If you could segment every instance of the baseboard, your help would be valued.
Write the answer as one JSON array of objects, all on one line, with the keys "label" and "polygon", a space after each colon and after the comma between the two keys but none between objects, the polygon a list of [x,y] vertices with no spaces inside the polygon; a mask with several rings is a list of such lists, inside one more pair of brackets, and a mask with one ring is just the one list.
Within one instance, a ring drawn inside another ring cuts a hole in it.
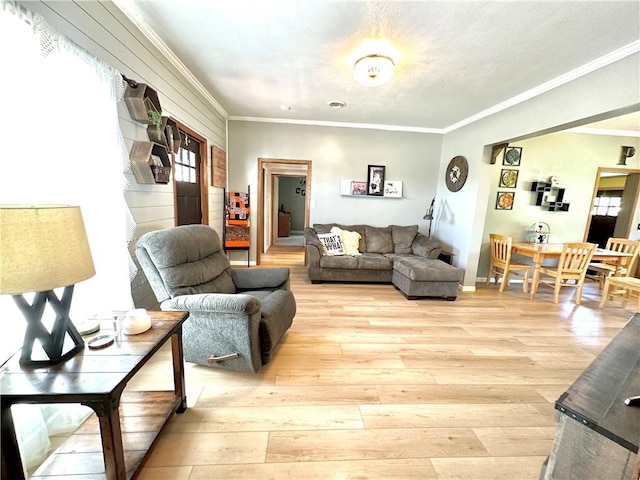
[{"label": "baseboard", "polygon": [[[514,283],[517,284],[521,284],[525,281],[524,280],[523,278],[510,278],[509,281],[510,284]],[[478,283],[486,284],[486,277],[478,277],[476,280],[477,284]],[[501,276],[499,280],[499,284],[501,282],[503,277]],[[490,284],[495,284],[492,282],[490,282]]]},{"label": "baseboard", "polygon": [[[240,260],[234,260],[229,263],[233,266],[247,266],[247,262],[245,259],[244,261]],[[255,261],[250,261],[249,264],[251,266],[256,266],[256,265]]]}]

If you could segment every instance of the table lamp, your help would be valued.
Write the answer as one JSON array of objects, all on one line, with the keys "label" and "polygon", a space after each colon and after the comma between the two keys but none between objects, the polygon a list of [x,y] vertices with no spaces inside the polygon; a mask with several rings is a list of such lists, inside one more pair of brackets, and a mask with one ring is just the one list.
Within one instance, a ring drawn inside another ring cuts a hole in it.
[{"label": "table lamp", "polygon": [[[55,365],[70,358],[84,349],[83,339],[69,318],[69,312],[75,283],[88,279],[96,274],[80,209],[76,206],[48,205],[29,206],[15,205],[0,205],[0,294],[11,294],[27,321],[27,326],[20,358],[20,365],[38,366]],[[55,319],[50,332],[42,322],[42,317],[48,302],[55,313]],[[47,358],[32,358],[34,343],[38,339]],[[31,306],[22,294],[36,292]],[[58,298],[53,289],[64,287],[62,298]],[[73,343],[66,342],[67,333]]]}]

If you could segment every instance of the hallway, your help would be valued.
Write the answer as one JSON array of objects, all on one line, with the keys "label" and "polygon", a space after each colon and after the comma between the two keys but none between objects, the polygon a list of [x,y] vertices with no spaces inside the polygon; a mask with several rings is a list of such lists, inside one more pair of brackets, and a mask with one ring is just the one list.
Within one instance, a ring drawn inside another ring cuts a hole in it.
[{"label": "hallway", "polygon": [[274,245],[279,246],[304,246],[304,237],[302,233],[293,233],[287,237],[279,237],[274,241]]},{"label": "hallway", "polygon": [[303,266],[305,256],[304,247],[301,243],[300,245],[274,245],[266,253],[261,255],[261,266]]}]

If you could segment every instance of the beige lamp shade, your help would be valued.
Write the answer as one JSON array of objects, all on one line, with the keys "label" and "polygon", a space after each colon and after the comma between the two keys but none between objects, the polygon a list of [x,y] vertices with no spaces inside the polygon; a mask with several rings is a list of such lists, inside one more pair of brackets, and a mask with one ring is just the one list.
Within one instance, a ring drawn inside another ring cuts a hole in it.
[{"label": "beige lamp shade", "polygon": [[38,206],[0,205],[0,294],[20,294],[30,292],[41,292],[72,285],[89,278],[96,274],[79,206],[44,205]]}]

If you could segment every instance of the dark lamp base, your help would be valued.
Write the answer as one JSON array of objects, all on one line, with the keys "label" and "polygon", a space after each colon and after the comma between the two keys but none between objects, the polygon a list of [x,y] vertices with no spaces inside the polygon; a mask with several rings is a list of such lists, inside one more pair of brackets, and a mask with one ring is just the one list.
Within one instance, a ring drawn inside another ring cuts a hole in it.
[{"label": "dark lamp base", "polygon": [[[65,287],[61,300],[58,298],[53,290],[36,293],[33,303],[29,305],[22,295],[13,295],[14,300],[27,320],[27,326],[19,363],[25,366],[49,366],[58,364],[65,361],[84,350],[84,342],[81,336],[69,318],[69,312],[74,285]],[[42,322],[42,315],[47,302],[51,305],[56,314],[54,324],[50,334]],[[35,339],[39,341],[47,358],[41,359],[32,358]],[[65,341],[67,333],[74,344],[68,351],[64,351]]]}]

